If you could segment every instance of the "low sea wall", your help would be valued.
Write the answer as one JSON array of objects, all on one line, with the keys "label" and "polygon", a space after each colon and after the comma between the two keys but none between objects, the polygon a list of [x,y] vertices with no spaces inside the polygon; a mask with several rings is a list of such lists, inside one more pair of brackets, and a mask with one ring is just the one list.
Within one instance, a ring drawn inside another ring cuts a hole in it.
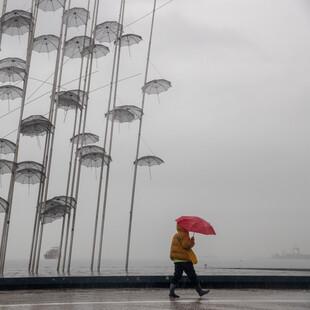
[{"label": "low sea wall", "polygon": [[[101,288],[168,288],[172,277],[170,276],[58,276],[56,277],[38,277],[0,278],[0,290],[16,290],[39,289],[67,289],[76,288],[80,289]],[[304,276],[234,276],[230,275],[216,276],[198,276],[203,288],[222,289],[310,289],[310,276]],[[183,276],[178,287],[186,288],[193,287],[185,276]]]}]

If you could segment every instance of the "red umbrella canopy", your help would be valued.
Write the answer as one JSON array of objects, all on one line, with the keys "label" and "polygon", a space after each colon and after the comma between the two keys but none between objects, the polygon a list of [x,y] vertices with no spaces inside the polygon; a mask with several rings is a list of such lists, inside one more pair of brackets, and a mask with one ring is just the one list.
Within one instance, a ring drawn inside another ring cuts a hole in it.
[{"label": "red umbrella canopy", "polygon": [[195,216],[181,216],[180,218],[176,219],[177,224],[189,231],[203,234],[208,235],[216,235],[216,234],[213,228],[210,223],[199,217]]}]

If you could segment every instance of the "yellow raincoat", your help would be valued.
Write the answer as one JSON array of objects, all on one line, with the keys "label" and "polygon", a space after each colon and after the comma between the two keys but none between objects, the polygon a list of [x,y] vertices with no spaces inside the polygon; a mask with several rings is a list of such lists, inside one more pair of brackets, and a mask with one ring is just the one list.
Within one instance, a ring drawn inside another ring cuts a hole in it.
[{"label": "yellow raincoat", "polygon": [[197,262],[197,258],[195,254],[192,250],[192,248],[195,244],[194,240],[191,240],[189,236],[189,232],[185,229],[178,225],[177,226],[177,231],[178,231],[174,236],[172,240],[170,252],[170,256],[171,260],[179,260],[184,261],[191,262],[194,264],[198,263]]}]

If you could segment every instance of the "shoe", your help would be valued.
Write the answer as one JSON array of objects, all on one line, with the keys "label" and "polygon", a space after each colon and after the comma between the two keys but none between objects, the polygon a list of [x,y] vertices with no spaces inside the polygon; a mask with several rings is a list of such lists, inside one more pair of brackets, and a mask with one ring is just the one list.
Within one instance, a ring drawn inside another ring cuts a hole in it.
[{"label": "shoe", "polygon": [[175,298],[179,298],[179,296],[174,293],[176,292],[174,292],[176,288],[176,285],[172,283],[171,282],[170,287],[169,297]]},{"label": "shoe", "polygon": [[202,296],[210,292],[210,290],[202,290],[201,285],[200,287],[200,283],[199,285],[195,287],[195,289],[199,295],[200,296]]}]

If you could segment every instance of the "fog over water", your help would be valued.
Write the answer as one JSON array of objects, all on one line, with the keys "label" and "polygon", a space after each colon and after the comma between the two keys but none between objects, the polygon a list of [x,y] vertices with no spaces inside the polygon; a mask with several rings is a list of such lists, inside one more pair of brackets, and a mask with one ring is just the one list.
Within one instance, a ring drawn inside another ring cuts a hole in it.
[{"label": "fog over water", "polygon": [[[195,253],[203,260],[207,257],[269,257],[275,253],[290,252],[296,244],[303,253],[310,254],[309,236],[310,202],[310,99],[308,82],[310,69],[310,3],[306,0],[194,0],[158,0],[155,22],[148,80],[163,78],[171,81],[173,87],[163,94],[146,97],[140,155],[155,155],[163,159],[165,164],[151,168],[151,180],[148,167],[139,167],[137,180],[130,257],[134,259],[169,261],[170,242],[175,230],[175,219],[182,215],[196,215],[204,218],[212,224],[217,236],[196,235]],[[130,203],[138,127],[138,121],[128,124],[115,123],[107,209],[103,247],[103,258],[125,260]],[[120,79],[129,78],[119,83],[117,105],[127,104],[140,106],[151,17],[153,0],[126,0],[125,16],[125,33],[134,33],[142,36],[143,41],[137,45],[122,48],[120,74]],[[29,187],[16,182],[7,255],[8,259],[27,259],[29,255],[38,185]],[[99,170],[82,167],[73,257],[90,259],[96,205]],[[109,87],[101,88],[110,81],[114,45],[110,44],[110,54],[94,61],[86,131],[100,135],[100,147],[103,142]],[[49,198],[65,194],[74,112],[59,110],[55,140]],[[53,73],[56,53],[44,54],[33,52],[30,77],[45,80]],[[44,139],[21,136],[19,161],[28,160],[42,162]],[[17,57],[25,59],[27,35],[19,37],[2,36],[0,58]],[[59,35],[60,11],[49,13],[40,11],[36,29],[36,36],[47,34]],[[59,243],[61,220],[45,225],[42,252]],[[118,19],[120,1],[106,0],[101,2],[98,23]],[[26,105],[24,118],[34,114],[47,114],[50,102],[48,94]],[[0,137],[4,137],[16,129],[19,113],[15,112],[0,119]],[[78,77],[80,59],[69,59],[64,66],[63,85]],[[36,98],[50,90],[48,83],[37,89],[42,83],[30,78],[27,97]],[[9,0],[7,10],[28,9],[31,1]],[[1,175],[0,196],[6,199],[10,175]],[[84,28],[70,28],[68,38],[83,34]],[[0,101],[0,117],[8,112],[7,101]],[[72,7],[86,7],[86,1],[72,0]],[[20,100],[10,102],[11,111],[20,105]],[[64,86],[70,89],[77,89],[77,81]],[[16,131],[5,138],[15,141]],[[0,214],[1,232],[4,215]],[[12,159],[11,155],[0,158]]]}]

